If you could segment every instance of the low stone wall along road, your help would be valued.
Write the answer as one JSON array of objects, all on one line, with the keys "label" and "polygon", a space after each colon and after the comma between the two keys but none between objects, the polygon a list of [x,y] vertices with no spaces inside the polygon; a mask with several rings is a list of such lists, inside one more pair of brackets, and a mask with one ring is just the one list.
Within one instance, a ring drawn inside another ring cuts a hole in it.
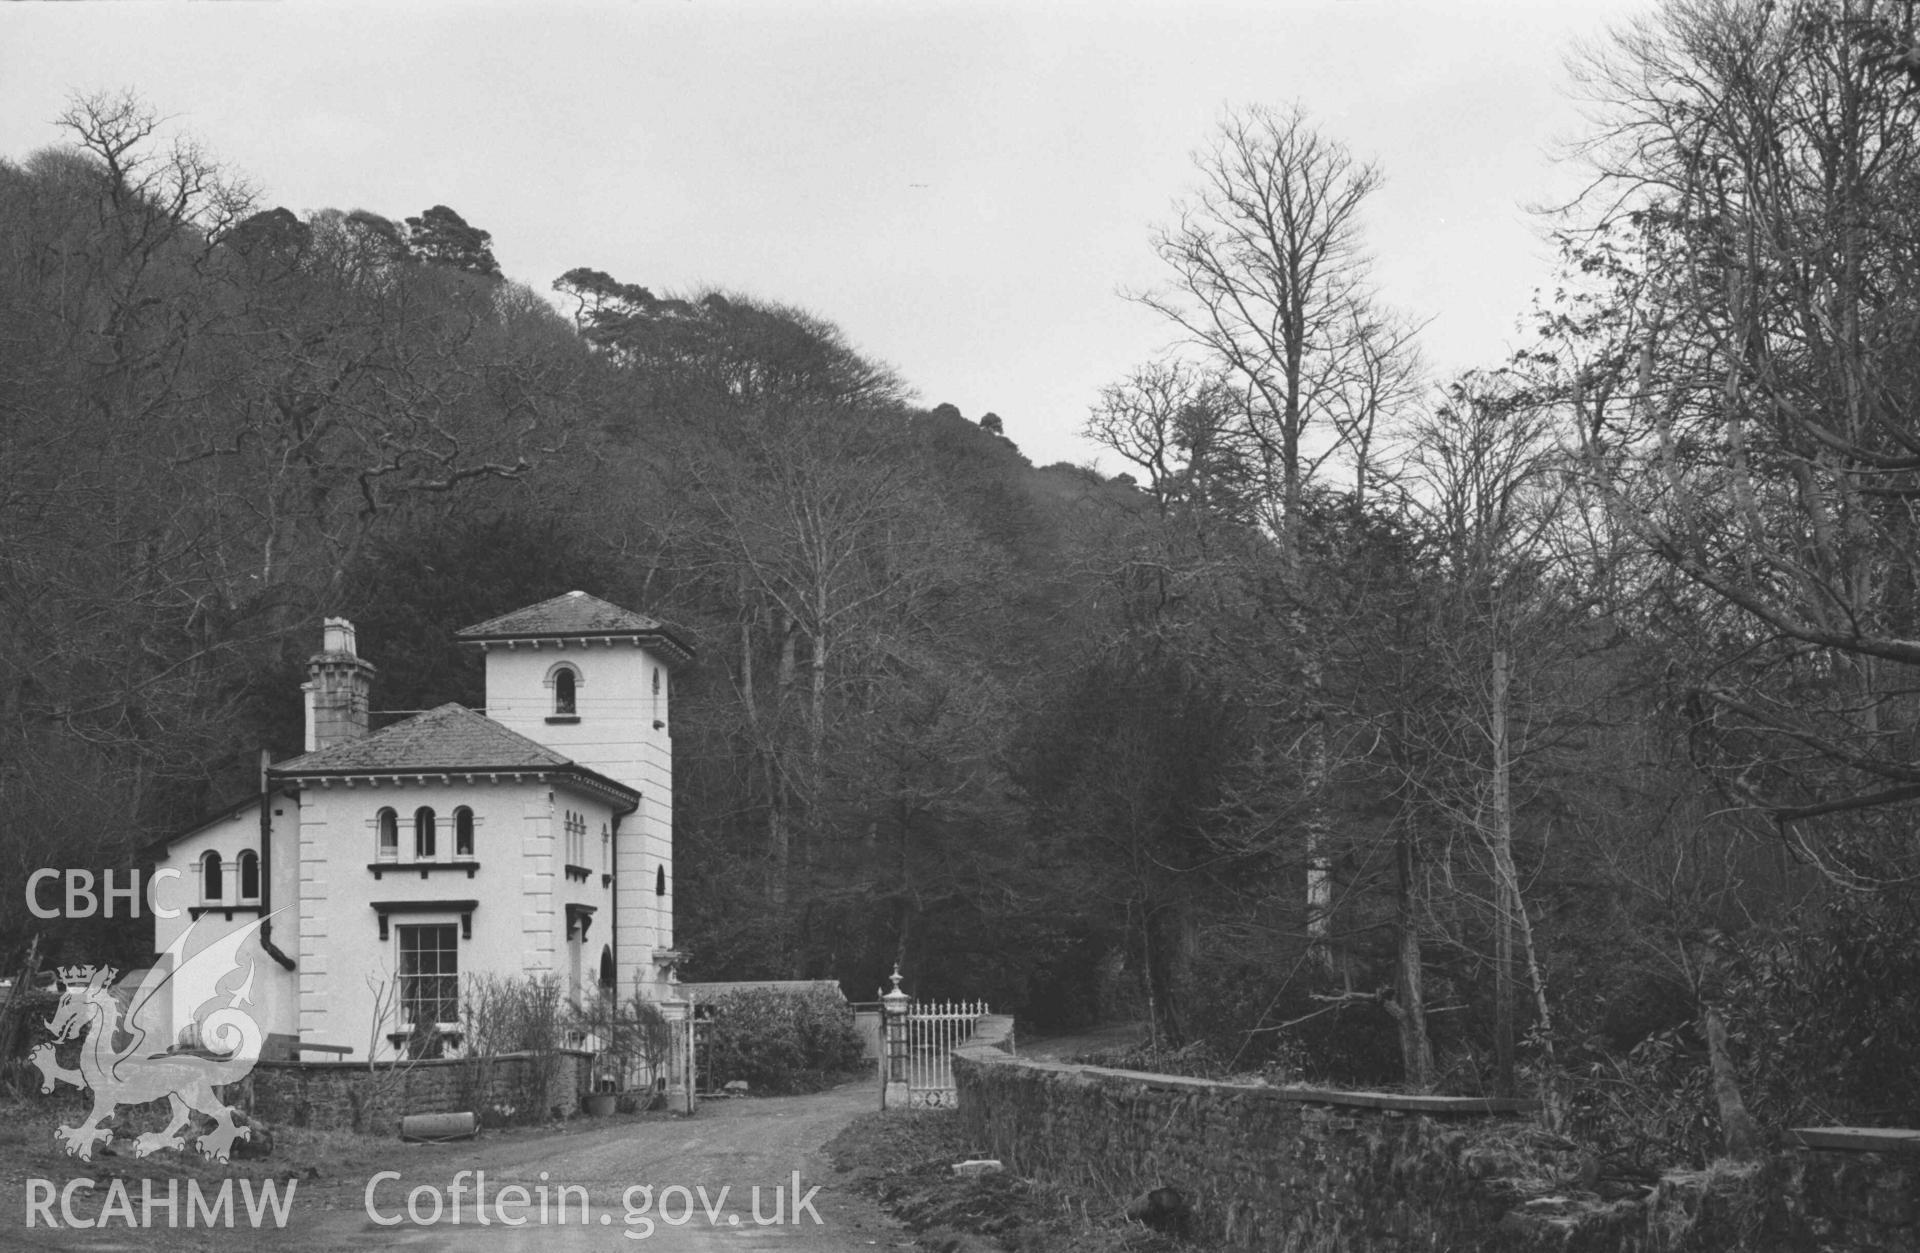
[{"label": "low stone wall along road", "polygon": [[[95,1176],[100,1186],[73,1196],[74,1217],[101,1225],[78,1231],[67,1224],[57,1197],[46,1210],[60,1226],[26,1225],[22,1193],[9,1197],[0,1249],[183,1253],[187,1250],[375,1250],[570,1253],[581,1250],[660,1250],[666,1253],[712,1253],[762,1248],[807,1253],[838,1253],[911,1247],[911,1235],[839,1180],[820,1148],[855,1117],[877,1107],[876,1087],[866,1080],[813,1096],[706,1101],[693,1119],[622,1121],[565,1135],[497,1135],[457,1144],[376,1147],[359,1177],[298,1181],[291,1204],[279,1195],[285,1225],[265,1196],[251,1196],[261,1226],[250,1221],[248,1196],[236,1188],[231,1200],[233,1228],[224,1228],[216,1194],[192,1198],[216,1208],[216,1225],[210,1231],[197,1208],[192,1229],[185,1226],[188,1197],[181,1197],[179,1226],[169,1227],[165,1205],[148,1209],[143,1227],[141,1184],[130,1180],[131,1226],[120,1215],[108,1188],[114,1159],[72,1168],[65,1177]],[[370,1184],[373,1210],[384,1226],[366,1212]]]}]

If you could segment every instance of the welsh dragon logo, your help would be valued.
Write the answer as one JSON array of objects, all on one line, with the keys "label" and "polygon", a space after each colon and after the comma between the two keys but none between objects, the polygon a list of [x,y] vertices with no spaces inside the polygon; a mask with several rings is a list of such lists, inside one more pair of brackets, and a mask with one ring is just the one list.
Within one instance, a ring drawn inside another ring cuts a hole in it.
[{"label": "welsh dragon logo", "polygon": [[[45,1022],[54,1039],[33,1049],[27,1059],[43,1073],[42,1094],[53,1092],[57,1081],[93,1092],[90,1116],[77,1126],[59,1126],[54,1133],[71,1156],[90,1161],[96,1144],[111,1141],[114,1132],[102,1126],[119,1106],[143,1104],[164,1097],[171,1103],[171,1121],[163,1130],[142,1134],[133,1141],[137,1157],[165,1149],[185,1149],[183,1132],[193,1111],[212,1117],[215,1128],[198,1136],[198,1151],[215,1161],[228,1161],[234,1141],[250,1137],[249,1129],[235,1123],[236,1110],[222,1102],[215,1089],[247,1077],[260,1057],[263,1034],[254,1016],[240,1007],[251,1002],[253,963],[238,953],[266,919],[258,919],[188,954],[197,919],[164,953],[170,960],[159,963],[136,984],[115,988],[116,969],[87,966],[63,967],[58,971],[61,995],[52,1018]],[[192,1013],[211,1054],[174,1051],[168,1003]],[[78,1069],[62,1068],[55,1059],[55,1045],[75,1038],[81,1039]],[[244,977],[230,992],[221,992],[220,984],[245,969]]]}]

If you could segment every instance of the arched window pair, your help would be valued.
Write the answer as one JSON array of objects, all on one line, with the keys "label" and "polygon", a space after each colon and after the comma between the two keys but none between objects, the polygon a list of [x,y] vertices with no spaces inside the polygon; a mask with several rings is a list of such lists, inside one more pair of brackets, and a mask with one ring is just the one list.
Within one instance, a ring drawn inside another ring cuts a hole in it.
[{"label": "arched window pair", "polygon": [[[258,902],[260,895],[260,879],[259,856],[256,851],[250,849],[241,851],[237,859],[238,879],[238,903]],[[225,900],[225,864],[217,851],[210,850],[201,857],[202,898],[207,902],[219,902]]]},{"label": "arched window pair", "polygon": [[[432,860],[436,858],[438,845],[438,820],[435,810],[428,805],[415,810],[413,817],[413,847],[415,860]],[[399,816],[392,807],[383,807],[377,814],[377,860],[390,862],[399,860]],[[453,812],[454,856],[468,859],[474,855],[474,813],[468,806],[459,806]]]}]

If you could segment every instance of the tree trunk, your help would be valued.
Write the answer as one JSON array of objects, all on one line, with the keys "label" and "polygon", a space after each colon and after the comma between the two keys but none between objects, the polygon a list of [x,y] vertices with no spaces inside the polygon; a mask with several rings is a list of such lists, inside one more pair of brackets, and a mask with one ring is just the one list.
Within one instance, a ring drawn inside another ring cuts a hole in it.
[{"label": "tree trunk", "polygon": [[[1309,960],[1321,974],[1331,977],[1335,966],[1332,938],[1334,904],[1326,794],[1330,771],[1328,738],[1322,710],[1314,710],[1303,747],[1303,783],[1306,794],[1306,811],[1303,822],[1306,869],[1306,925]],[[1309,698],[1319,704],[1321,676],[1317,655],[1306,657]]]},{"label": "tree trunk", "polygon": [[752,628],[753,619],[749,616],[740,622],[739,692],[746,721],[763,780],[768,856],[767,890],[769,905],[777,915],[784,916],[790,896],[791,838],[784,801],[782,780],[774,748],[762,723],[755,685]]},{"label": "tree trunk", "polygon": [[782,614],[778,616],[781,641],[777,676],[779,699],[783,706],[796,674],[796,656],[798,625],[790,615]]},{"label": "tree trunk", "polygon": [[1759,1154],[1757,1130],[1741,1096],[1727,1047],[1725,1026],[1717,1012],[1709,1007],[1702,1009],[1702,1027],[1707,1040],[1714,1092],[1721,1123],[1726,1156],[1737,1161],[1753,1161]]},{"label": "tree trunk", "polygon": [[1511,824],[1507,727],[1508,659],[1505,650],[1495,649],[1492,658],[1492,739],[1493,751],[1492,846],[1495,880],[1495,1041],[1497,1089],[1502,1096],[1513,1096],[1516,1090],[1515,1049],[1514,917],[1518,903],[1511,853]]},{"label": "tree trunk", "polygon": [[1399,1030],[1405,1080],[1414,1092],[1430,1091],[1434,1078],[1434,1059],[1427,1027],[1422,974],[1422,955],[1415,895],[1415,832],[1407,829],[1400,838],[1398,853],[1399,887],[1397,903],[1398,938],[1396,972],[1396,999],[1388,1006]]},{"label": "tree trunk", "polygon": [[1192,969],[1198,946],[1198,937],[1189,911],[1179,903],[1162,902],[1147,907],[1146,928],[1148,935],[1147,969],[1151,1007],[1157,1019],[1156,1033],[1161,1043],[1170,1048],[1178,1048],[1190,1042],[1193,1037],[1186,1006],[1186,989],[1192,985]]},{"label": "tree trunk", "polygon": [[764,751],[760,754],[764,783],[767,793],[767,832],[770,852],[769,903],[777,915],[785,917],[790,899],[792,836],[785,805],[784,790],[777,761],[771,752]]}]

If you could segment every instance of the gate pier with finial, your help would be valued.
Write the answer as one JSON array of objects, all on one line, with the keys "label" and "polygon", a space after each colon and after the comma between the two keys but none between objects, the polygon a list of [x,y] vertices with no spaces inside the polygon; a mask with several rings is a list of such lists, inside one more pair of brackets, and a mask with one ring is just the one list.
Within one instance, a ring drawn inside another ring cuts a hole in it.
[{"label": "gate pier with finial", "polygon": [[912,998],[901,989],[902,978],[897,963],[890,978],[892,989],[881,994],[884,1047],[881,1062],[881,1109],[906,1109],[910,1103],[909,1072],[909,1014]]}]

